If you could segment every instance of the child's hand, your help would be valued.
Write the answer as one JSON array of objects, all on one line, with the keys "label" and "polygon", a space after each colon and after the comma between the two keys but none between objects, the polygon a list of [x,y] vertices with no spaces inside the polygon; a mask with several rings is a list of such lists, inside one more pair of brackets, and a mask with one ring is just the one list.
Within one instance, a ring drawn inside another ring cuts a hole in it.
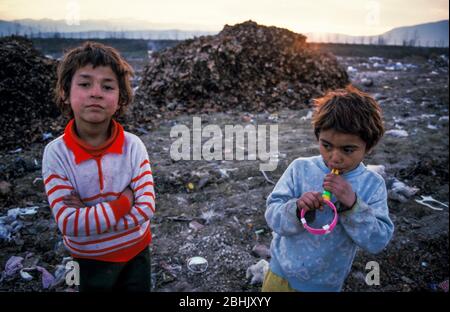
[{"label": "child's hand", "polygon": [[336,175],[331,173],[326,175],[323,185],[324,189],[331,192],[337,199],[340,203],[349,208],[353,206],[356,200],[356,195],[351,186],[342,176]]},{"label": "child's hand", "polygon": [[297,201],[297,206],[299,210],[305,209],[306,212],[312,210],[318,209],[323,210],[323,199],[321,193],[317,192],[305,192]]},{"label": "child's hand", "polygon": [[70,207],[77,208],[82,208],[86,206],[81,200],[76,192],[72,191],[70,195],[65,196],[63,199],[64,204]]},{"label": "child's hand", "polygon": [[128,199],[132,207],[134,204],[134,194],[130,187],[128,187],[130,186],[126,187],[122,193],[122,195],[126,196]]}]

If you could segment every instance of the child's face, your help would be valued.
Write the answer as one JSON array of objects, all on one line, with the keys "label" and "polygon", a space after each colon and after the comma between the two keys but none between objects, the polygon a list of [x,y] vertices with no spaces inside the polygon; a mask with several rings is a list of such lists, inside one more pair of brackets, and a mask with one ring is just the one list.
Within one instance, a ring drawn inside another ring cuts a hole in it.
[{"label": "child's face", "polygon": [[77,122],[81,121],[83,122],[96,124],[105,122],[109,122],[119,106],[119,87],[117,78],[115,74],[109,66],[100,66],[93,68],[91,64],[78,69],[73,76],[70,91],[70,104]]},{"label": "child's face", "polygon": [[319,145],[320,153],[322,156],[327,167],[331,169],[338,169],[342,173],[350,171],[357,167],[362,160],[363,160],[366,153],[366,143],[357,135],[341,133],[331,129],[321,131],[319,135]]}]

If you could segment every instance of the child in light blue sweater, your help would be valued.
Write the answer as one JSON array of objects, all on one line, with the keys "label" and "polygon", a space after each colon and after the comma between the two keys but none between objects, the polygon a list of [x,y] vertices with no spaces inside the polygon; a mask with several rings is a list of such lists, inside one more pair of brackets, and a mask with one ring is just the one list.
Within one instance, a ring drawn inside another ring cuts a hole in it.
[{"label": "child in light blue sweater", "polygon": [[[285,171],[267,200],[266,220],[273,233],[270,267],[263,284],[262,291],[340,291],[346,278],[350,271],[357,247],[361,248],[371,253],[378,253],[384,249],[392,237],[394,226],[389,217],[387,202],[387,192],[384,180],[380,175],[367,169],[362,162],[364,158],[378,142],[384,132],[381,109],[373,98],[351,86],[334,91],[315,101],[315,110],[312,122],[315,134],[319,142],[320,156],[300,158],[293,161]],[[337,226],[327,235],[313,235],[304,228],[300,219],[300,211],[305,208],[308,225],[314,228],[319,228],[330,222],[335,213],[329,208],[324,209],[322,193],[325,189],[333,194],[331,200],[337,208],[339,216]],[[331,174],[331,169],[339,169],[340,175]]]}]

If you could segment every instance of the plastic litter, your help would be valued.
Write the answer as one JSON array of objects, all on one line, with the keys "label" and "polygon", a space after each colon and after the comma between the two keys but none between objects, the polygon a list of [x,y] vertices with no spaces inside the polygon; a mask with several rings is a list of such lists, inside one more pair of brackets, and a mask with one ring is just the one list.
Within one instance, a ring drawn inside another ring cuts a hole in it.
[{"label": "plastic litter", "polygon": [[49,132],[45,133],[43,133],[42,137],[43,141],[45,141],[49,139],[53,138],[53,134]]},{"label": "plastic litter", "polygon": [[312,111],[308,111],[307,115],[300,118],[300,120],[308,120],[312,118],[313,113]]},{"label": "plastic litter", "polygon": [[389,130],[384,134],[389,135],[396,137],[408,137],[408,132],[404,130]]},{"label": "plastic litter", "polygon": [[415,195],[420,189],[415,187],[411,187],[402,182],[395,178],[391,178],[386,181],[386,185],[388,189],[388,197],[393,200],[395,200],[401,202],[407,202],[409,198]]},{"label": "plastic litter", "polygon": [[33,279],[33,276],[31,275],[27,272],[23,270],[21,270],[20,273],[21,278],[27,281],[29,281]]},{"label": "plastic litter", "polygon": [[23,268],[22,262],[24,259],[23,257],[17,256],[11,256],[13,257],[9,258],[5,265],[5,269],[3,273],[2,272],[2,277],[10,277],[14,275],[20,270]]},{"label": "plastic litter", "polygon": [[436,200],[430,196],[425,196],[421,195],[421,199],[416,199],[415,201],[420,204],[428,207],[434,210],[442,211],[443,209],[443,208],[432,206],[434,205],[432,205],[425,202],[433,202],[448,208],[448,205]]},{"label": "plastic litter", "polygon": [[55,283],[55,279],[52,274],[48,272],[45,268],[38,266],[36,266],[36,270],[42,273],[42,284],[44,289],[48,289],[50,287]]},{"label": "plastic litter", "polygon": [[190,271],[196,273],[202,273],[206,271],[208,267],[208,262],[205,258],[198,256],[196,256],[189,259],[188,258],[187,266]]},{"label": "plastic litter", "polygon": [[250,284],[253,285],[258,284],[262,284],[262,283],[267,272],[269,268],[269,264],[266,260],[262,259],[253,265],[248,268],[247,267],[246,276],[247,279],[251,278]]},{"label": "plastic litter", "polygon": [[8,210],[7,215],[9,217],[13,217],[11,218],[15,219],[19,216],[25,216],[32,215],[36,214],[38,209],[39,209],[39,206],[32,206],[34,207],[18,208],[13,208]]}]

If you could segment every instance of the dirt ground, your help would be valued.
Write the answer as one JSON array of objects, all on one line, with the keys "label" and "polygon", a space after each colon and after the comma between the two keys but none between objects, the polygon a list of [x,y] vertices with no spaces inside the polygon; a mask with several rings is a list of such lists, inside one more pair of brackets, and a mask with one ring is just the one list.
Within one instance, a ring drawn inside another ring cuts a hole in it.
[{"label": "dirt ground", "polygon": [[[348,71],[353,83],[372,94],[382,106],[387,130],[400,129],[408,133],[408,137],[385,136],[372,154],[365,160],[365,164],[384,165],[388,177],[394,177],[408,185],[420,189],[416,195],[403,202],[389,199],[390,214],[395,226],[394,237],[386,249],[378,255],[372,255],[360,250],[344,286],[344,291],[444,291],[439,284],[449,280],[448,241],[448,208],[433,210],[414,201],[421,195],[428,195],[449,205],[448,169],[448,57],[446,66],[438,66],[425,58],[413,58],[397,60],[339,57],[339,61]],[[261,284],[252,285],[246,275],[247,268],[264,258],[272,236],[264,218],[265,202],[273,187],[259,170],[259,161],[173,161],[170,157],[170,147],[175,139],[169,136],[172,126],[183,124],[192,129],[192,115],[182,115],[174,119],[162,121],[158,128],[149,130],[144,127],[136,132],[146,144],[153,167],[156,189],[157,211],[152,223],[153,243],[151,247],[153,291],[232,291],[258,292]],[[10,241],[0,240],[0,271],[4,270],[6,262],[11,256],[23,256],[26,266],[38,265],[46,268],[52,275],[68,254],[61,245],[61,238],[51,217],[41,178],[40,165],[44,143],[18,151],[11,151],[0,155],[0,167],[4,177],[12,186],[3,188],[0,199],[0,217],[6,215],[8,208],[39,206],[37,214],[18,218],[23,226],[15,233]],[[196,115],[202,119],[202,125],[213,124],[219,125],[223,131],[225,125],[279,124],[279,162],[276,170],[267,174],[268,179],[276,182],[291,161],[298,157],[318,155],[318,146],[313,135],[307,109],[295,111],[283,110],[276,113],[247,114],[242,112],[232,112]],[[48,291],[41,286],[40,273],[31,270],[32,280],[26,281],[18,275],[0,282],[0,291]],[[370,261],[378,261],[381,273],[379,286],[370,286],[365,283],[366,265]],[[205,257],[209,266],[204,273],[192,273],[187,266],[187,260],[195,256]],[[61,283],[50,290],[71,291],[77,290]],[[258,256],[252,249],[257,245],[260,252]]]}]

